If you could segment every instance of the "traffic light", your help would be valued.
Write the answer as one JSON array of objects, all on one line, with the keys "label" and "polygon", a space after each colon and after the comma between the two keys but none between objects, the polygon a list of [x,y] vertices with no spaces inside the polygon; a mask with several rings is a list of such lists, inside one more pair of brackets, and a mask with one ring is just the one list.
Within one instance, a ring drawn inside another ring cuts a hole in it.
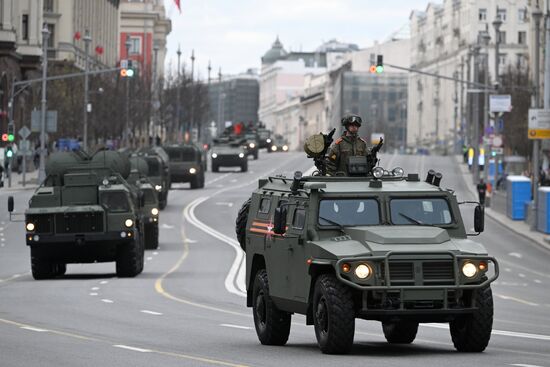
[{"label": "traffic light", "polygon": [[7,141],[12,142],[14,141],[15,137],[15,126],[13,122],[10,122],[9,124],[8,122],[7,140]]},{"label": "traffic light", "polygon": [[384,69],[383,62],[383,55],[377,55],[377,57],[376,64],[371,65],[370,70],[371,73],[374,74],[378,74],[383,73]]},{"label": "traffic light", "polygon": [[135,74],[135,69],[134,69],[132,64],[132,60],[122,60],[121,63],[120,77],[126,77],[130,78],[134,76]]},{"label": "traffic light", "polygon": [[8,158],[8,159],[13,157],[13,150],[11,146],[7,146],[5,152],[6,158]]}]

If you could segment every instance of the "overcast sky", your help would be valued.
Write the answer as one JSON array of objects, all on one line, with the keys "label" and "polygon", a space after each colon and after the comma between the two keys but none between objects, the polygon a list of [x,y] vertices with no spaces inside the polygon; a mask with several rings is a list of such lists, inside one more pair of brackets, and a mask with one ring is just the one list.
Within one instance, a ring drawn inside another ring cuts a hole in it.
[{"label": "overcast sky", "polygon": [[355,43],[361,48],[370,46],[375,40],[382,41],[395,31],[406,25],[412,10],[425,10],[429,1],[423,0],[181,0],[181,15],[178,11],[173,0],[164,0],[168,17],[172,19],[172,31],[168,37],[168,52],[166,63],[176,69],[178,45],[181,45],[182,59],[190,67],[191,50],[195,49],[195,69],[206,79],[208,59],[212,64],[214,77],[221,66],[223,74],[235,74],[250,68],[260,68],[260,58],[271,46],[277,35],[287,51],[294,50],[312,51],[325,41],[336,39],[343,42]]}]

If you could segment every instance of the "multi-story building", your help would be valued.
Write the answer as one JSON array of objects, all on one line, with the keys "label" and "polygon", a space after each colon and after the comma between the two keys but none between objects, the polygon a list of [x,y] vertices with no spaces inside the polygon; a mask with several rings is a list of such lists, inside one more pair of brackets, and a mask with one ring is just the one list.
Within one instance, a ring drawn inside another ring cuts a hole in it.
[{"label": "multi-story building", "polygon": [[[483,56],[488,54],[488,69],[491,84],[495,79],[495,57],[499,58],[499,75],[511,67],[526,68],[528,63],[528,41],[531,28],[528,10],[528,0],[509,1],[505,0],[446,0],[441,4],[430,3],[424,11],[413,11],[410,16],[411,38],[411,67],[426,72],[451,77],[455,76],[462,80],[471,79],[474,61],[471,56],[471,47],[477,43],[481,32],[487,31],[490,38],[488,45],[482,45],[478,63],[483,70]],[[441,145],[452,144],[455,126],[459,136],[466,137],[470,122],[464,109],[458,106],[464,106],[468,88],[451,81],[411,72],[409,80],[409,86],[407,144],[412,145]],[[502,21],[499,37],[500,46],[499,55],[495,55],[495,30],[492,23],[497,17]]]},{"label": "multi-story building", "polygon": [[226,127],[226,123],[244,122],[245,123],[251,122],[255,123],[258,122],[259,90],[259,79],[256,71],[250,70],[245,73],[232,76],[227,76],[220,80],[212,81],[208,86],[210,112],[209,110],[209,120],[216,122],[217,131],[220,132]]},{"label": "multi-story building", "polygon": [[[0,0],[0,129],[2,133],[6,131],[8,122],[10,93],[13,82],[25,79],[31,79],[39,77],[39,71],[41,60],[42,31],[43,15],[41,1],[31,0]],[[22,121],[23,111],[19,108],[23,105],[26,94],[20,94],[16,104],[18,108],[13,108],[15,121]]]},{"label": "multi-story building", "polygon": [[[151,76],[153,66],[156,66],[156,75],[160,77],[164,74],[164,61],[166,54],[166,42],[167,36],[171,31],[171,23],[170,19],[166,17],[165,9],[161,0],[143,0],[139,1],[125,0],[121,0],[120,5],[120,19],[119,50],[120,59],[130,59],[137,64],[140,71],[145,73],[144,75]],[[128,41],[129,49],[127,50],[127,42]]]},{"label": "multi-story building", "polygon": [[91,39],[89,46],[90,68],[101,68],[114,67],[118,60],[119,0],[43,0],[44,20],[50,32],[48,43],[49,60],[68,62],[81,69],[85,68],[85,38],[88,34]]}]

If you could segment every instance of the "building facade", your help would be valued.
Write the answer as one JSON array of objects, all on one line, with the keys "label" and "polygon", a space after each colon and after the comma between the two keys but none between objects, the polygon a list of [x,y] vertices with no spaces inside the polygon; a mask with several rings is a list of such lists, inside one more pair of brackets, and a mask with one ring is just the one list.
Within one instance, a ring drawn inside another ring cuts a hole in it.
[{"label": "building facade", "polygon": [[[482,71],[485,64],[484,59],[488,53],[488,62],[489,83],[495,83],[495,57],[499,58],[499,75],[511,67],[526,68],[529,62],[528,41],[530,34],[530,18],[528,12],[528,0],[509,1],[505,0],[480,0],[476,1],[458,0],[446,0],[441,4],[430,3],[424,11],[413,11],[410,16],[411,38],[411,60],[412,68],[425,72],[466,80],[472,80],[474,65],[471,51],[483,32],[487,32],[490,38],[488,45],[481,45],[478,63]],[[471,124],[464,108],[468,88],[462,84],[412,72],[409,79],[409,88],[407,142],[410,146],[452,146],[456,130],[458,144],[468,139]],[[498,17],[502,22],[499,37],[499,55],[495,55],[495,42],[497,35],[492,23]]]}]

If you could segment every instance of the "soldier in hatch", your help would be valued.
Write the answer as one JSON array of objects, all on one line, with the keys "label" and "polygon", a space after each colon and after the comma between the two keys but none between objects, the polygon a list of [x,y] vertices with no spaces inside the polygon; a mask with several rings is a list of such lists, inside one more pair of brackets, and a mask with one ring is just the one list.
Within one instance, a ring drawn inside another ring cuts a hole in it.
[{"label": "soldier in hatch", "polygon": [[327,161],[326,165],[328,174],[332,176],[339,174],[347,175],[348,170],[347,166],[349,157],[354,156],[369,156],[371,152],[367,147],[366,142],[358,136],[358,131],[361,125],[362,121],[361,117],[357,115],[347,115],[340,121],[345,128],[344,134],[334,142],[327,155]]}]

